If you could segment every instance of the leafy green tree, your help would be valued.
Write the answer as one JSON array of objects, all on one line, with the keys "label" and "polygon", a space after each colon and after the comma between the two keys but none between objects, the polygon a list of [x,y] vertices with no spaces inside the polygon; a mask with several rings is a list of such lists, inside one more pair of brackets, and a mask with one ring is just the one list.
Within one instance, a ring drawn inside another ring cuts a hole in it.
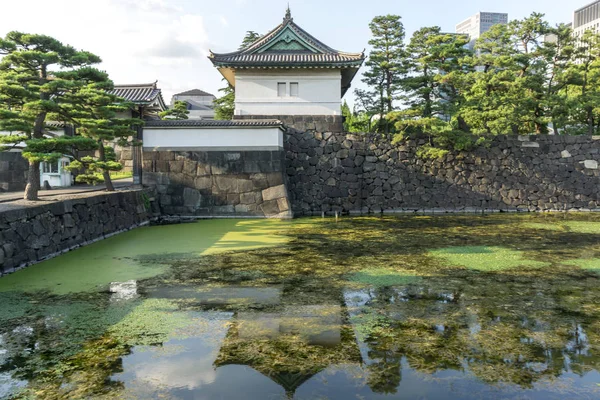
[{"label": "leafy green tree", "polygon": [[474,132],[499,134],[511,132],[515,134],[546,133],[549,120],[544,102],[544,84],[547,78],[547,64],[540,42],[550,30],[542,14],[534,13],[523,20],[512,21],[507,25],[495,25],[477,40],[475,46],[476,53],[471,60],[471,64],[477,70],[464,80],[467,104],[460,112]]},{"label": "leafy green tree", "polygon": [[222,96],[214,100],[215,108],[215,119],[220,120],[232,120],[234,115],[235,105],[235,95],[233,87],[227,83],[227,86],[218,90],[222,93]]},{"label": "leafy green tree", "polygon": [[[215,119],[220,120],[232,120],[234,115],[235,105],[235,92],[233,87],[228,82],[227,85],[219,90],[222,94],[222,96],[215,100]],[[259,39],[261,35],[253,31],[247,31],[238,50],[241,50],[247,47]]]},{"label": "leafy green tree", "polygon": [[159,113],[160,119],[184,120],[188,119],[189,111],[187,107],[187,102],[178,100],[174,103],[173,107],[169,109]]},{"label": "leafy green tree", "polygon": [[100,62],[100,58],[86,51],[79,51],[48,36],[15,32],[9,32],[4,39],[0,39],[0,53],[3,57],[0,61],[0,130],[14,132],[14,134],[0,136],[0,141],[8,146],[25,141],[25,145],[22,154],[29,162],[28,180],[24,196],[28,200],[37,200],[40,183],[39,166],[42,161],[55,161],[67,152],[73,152],[76,146],[87,150],[96,146],[93,141],[82,138],[69,138],[49,139],[44,136],[47,120],[71,123],[80,111],[77,105],[68,101],[63,101],[66,93],[74,88],[80,88],[82,76],[89,76],[92,70],[91,66]]},{"label": "leafy green tree", "polygon": [[544,94],[543,106],[547,113],[552,124],[555,133],[566,130],[572,122],[572,117],[573,111],[576,106],[569,95],[569,85],[573,84],[575,80],[575,72],[568,70],[572,64],[575,53],[575,43],[571,26],[566,24],[562,24],[550,29],[544,42],[541,46],[541,51],[545,61],[545,65],[546,69],[545,73]]},{"label": "leafy green tree", "polygon": [[369,105],[369,113],[379,115],[379,130],[389,133],[390,129],[389,123],[385,117],[389,113],[394,110],[394,102],[397,98],[400,88],[401,81],[406,72],[403,62],[405,55],[405,47],[404,42],[405,32],[400,16],[394,15],[376,16],[369,25],[372,35],[370,42],[372,49],[365,64],[367,69],[362,80],[369,88],[365,91],[357,91],[356,95],[363,98],[362,102]]},{"label": "leafy green tree", "polygon": [[344,101],[341,108],[344,119],[344,132],[360,133],[367,132],[369,131],[370,118],[365,112],[361,113],[351,110],[346,101]]},{"label": "leafy green tree", "polygon": [[[463,58],[471,55],[471,51],[466,47],[469,40],[467,36],[461,35],[442,33],[440,27],[427,27],[419,30],[414,33],[407,48],[407,64],[409,75],[401,81],[404,92],[403,99],[409,110],[411,119],[417,116],[423,118],[437,117],[448,120],[453,117],[463,101],[461,93],[458,87],[460,83],[459,76],[471,72],[472,68],[462,63]],[[467,129],[463,123],[463,129]]]},{"label": "leafy green tree", "polygon": [[600,123],[600,94],[600,34],[588,29],[582,36],[578,37],[576,48],[574,56],[576,62],[571,65],[568,72],[573,78],[573,83],[571,96],[574,96],[573,102],[576,108],[574,117],[576,125],[585,127],[585,134],[594,135],[598,130],[598,126]]}]

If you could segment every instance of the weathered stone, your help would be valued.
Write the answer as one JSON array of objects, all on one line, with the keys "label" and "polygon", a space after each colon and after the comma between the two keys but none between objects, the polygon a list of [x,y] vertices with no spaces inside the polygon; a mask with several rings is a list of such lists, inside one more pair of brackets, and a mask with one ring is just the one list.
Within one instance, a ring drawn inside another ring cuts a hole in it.
[{"label": "weathered stone", "polygon": [[278,200],[270,200],[262,203],[260,207],[265,216],[270,216],[279,214],[279,204]]},{"label": "weathered stone", "polygon": [[287,211],[290,209],[289,203],[287,198],[281,198],[277,199],[279,210],[280,212]]},{"label": "weathered stone", "polygon": [[586,169],[594,169],[594,170],[598,169],[598,162],[595,160],[586,160],[582,162],[584,163],[583,164]]},{"label": "weathered stone", "polygon": [[234,177],[227,175],[219,176],[215,177],[215,183],[218,189],[223,192],[238,192],[238,179]]},{"label": "weathered stone", "polygon": [[200,190],[209,190],[212,186],[212,177],[208,176],[199,176],[201,177],[196,177],[194,180],[194,188]]},{"label": "weathered stone", "polygon": [[281,185],[269,188],[268,188],[262,191],[262,197],[265,202],[281,198],[283,198],[287,197],[287,195],[285,185]]},{"label": "weathered stone", "polygon": [[572,157],[571,153],[567,150],[563,150],[561,153],[561,157],[564,158],[568,158]]}]

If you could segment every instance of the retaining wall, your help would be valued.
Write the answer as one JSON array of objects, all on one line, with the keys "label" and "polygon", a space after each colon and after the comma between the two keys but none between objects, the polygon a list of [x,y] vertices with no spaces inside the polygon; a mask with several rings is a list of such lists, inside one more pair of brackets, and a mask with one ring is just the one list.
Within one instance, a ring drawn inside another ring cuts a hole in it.
[{"label": "retaining wall", "polygon": [[156,187],[158,203],[162,214],[167,216],[202,217],[260,217],[291,218],[291,214],[287,191],[284,179],[284,155],[282,150],[254,150],[250,151],[147,151],[143,153],[143,185]]},{"label": "retaining wall", "polygon": [[129,191],[103,194],[95,193],[91,196],[53,202],[40,205],[17,207],[0,213],[0,276],[51,257],[122,231],[131,229],[148,222],[150,217],[148,207],[151,197],[143,191]]},{"label": "retaining wall", "polygon": [[393,146],[389,139],[376,135],[359,135],[339,133],[297,132],[291,131],[285,137],[286,171],[294,216],[315,214],[334,211],[360,213],[431,211],[453,212],[490,211],[527,211],[598,210],[600,206],[600,141],[597,137],[583,136],[499,136],[492,138],[490,147],[481,147],[471,152],[452,152],[440,159],[422,160],[416,154],[419,145],[425,144],[425,140],[412,140]]},{"label": "retaining wall", "polygon": [[4,152],[0,151],[0,192],[7,191],[15,191],[24,190],[26,185],[29,165],[27,160],[22,157],[20,152]]}]

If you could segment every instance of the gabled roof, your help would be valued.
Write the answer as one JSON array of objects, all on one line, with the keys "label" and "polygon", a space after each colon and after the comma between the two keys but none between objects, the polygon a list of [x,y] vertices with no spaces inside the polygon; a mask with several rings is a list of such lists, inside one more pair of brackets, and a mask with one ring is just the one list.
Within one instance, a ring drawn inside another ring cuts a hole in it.
[{"label": "gabled roof", "polygon": [[242,50],[230,53],[217,54],[212,52],[209,57],[215,66],[248,67],[258,67],[262,66],[275,67],[302,66],[323,67],[357,67],[361,65],[364,59],[364,53],[351,53],[341,52],[326,45],[307,32],[295,23],[288,8],[283,22],[274,29]]},{"label": "gabled roof", "polygon": [[175,94],[174,96],[184,95],[187,96],[201,96],[205,97],[209,96],[211,97],[215,97],[214,95],[199,89],[193,89],[191,90],[190,90]]},{"label": "gabled roof", "polygon": [[352,79],[365,59],[364,53],[349,53],[336,50],[326,45],[307,32],[295,23],[288,8],[282,23],[265,35],[241,50],[235,52],[218,54],[211,51],[209,57],[212,63],[216,66],[231,85],[235,86],[235,78],[233,70],[243,68],[337,68],[342,70],[342,96],[349,87]]},{"label": "gabled roof", "polygon": [[164,101],[161,90],[157,86],[157,82],[144,84],[135,84],[115,85],[113,90],[109,92],[137,105],[155,106],[159,111],[163,111],[167,109],[166,103]]}]

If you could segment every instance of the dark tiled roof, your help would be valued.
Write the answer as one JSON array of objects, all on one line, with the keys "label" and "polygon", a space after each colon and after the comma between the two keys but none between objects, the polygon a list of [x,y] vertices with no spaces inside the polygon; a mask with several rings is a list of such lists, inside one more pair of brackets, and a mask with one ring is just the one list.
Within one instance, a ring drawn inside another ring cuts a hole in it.
[{"label": "dark tiled roof", "polygon": [[157,88],[157,82],[147,84],[117,85],[114,86],[114,90],[110,91],[111,94],[118,96],[128,101],[138,105],[149,105],[158,102],[160,110],[166,110],[167,107],[162,97],[161,89]]},{"label": "dark tiled roof", "polygon": [[[293,22],[289,11],[283,22],[270,32],[242,50],[230,53],[219,54],[211,53],[209,57],[216,67],[246,67],[250,68],[263,67],[302,67],[306,66],[327,68],[344,67],[359,67],[364,59],[364,53],[346,53],[335,50],[320,41]],[[301,43],[297,45],[304,50],[285,50],[286,46],[298,39]],[[281,50],[275,50],[271,47],[278,44],[282,45]]]},{"label": "dark tiled roof", "polygon": [[215,97],[214,95],[199,89],[194,89],[190,90],[175,94],[174,96],[184,95],[187,96],[205,96]]},{"label": "dark tiled roof", "polygon": [[278,120],[195,120],[190,119],[186,120],[160,120],[146,121],[145,127],[283,127],[283,123]]}]

